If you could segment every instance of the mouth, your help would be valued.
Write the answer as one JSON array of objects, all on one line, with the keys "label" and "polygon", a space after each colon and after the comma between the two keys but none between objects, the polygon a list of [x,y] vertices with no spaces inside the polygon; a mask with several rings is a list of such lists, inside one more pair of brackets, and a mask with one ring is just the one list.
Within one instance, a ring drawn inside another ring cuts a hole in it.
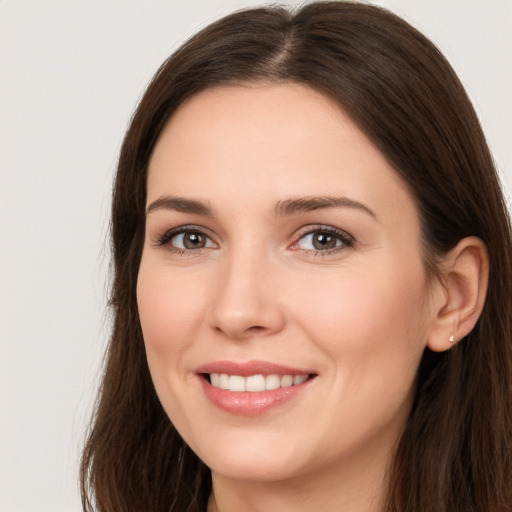
[{"label": "mouth", "polygon": [[305,369],[294,368],[261,361],[253,361],[245,363],[238,363],[227,361],[220,361],[202,366],[196,370],[206,396],[215,405],[232,414],[251,416],[263,413],[280,405],[294,400],[308,389],[318,374]]},{"label": "mouth", "polygon": [[235,392],[257,392],[270,391],[282,388],[287,388],[300,385],[309,379],[314,375],[306,374],[301,374],[297,375],[287,374],[282,375],[278,374],[257,374],[248,376],[236,375],[232,375],[225,373],[209,373],[201,375],[214,387]]}]

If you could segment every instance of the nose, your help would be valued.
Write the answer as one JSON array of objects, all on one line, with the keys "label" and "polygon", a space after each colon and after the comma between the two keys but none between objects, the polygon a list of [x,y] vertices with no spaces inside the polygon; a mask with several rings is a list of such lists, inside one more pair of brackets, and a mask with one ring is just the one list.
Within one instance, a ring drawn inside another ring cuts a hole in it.
[{"label": "nose", "polygon": [[211,328],[229,338],[242,340],[254,337],[271,335],[281,331],[285,323],[285,317],[283,309],[278,299],[278,288],[271,269],[271,265],[265,264],[262,258],[235,256],[234,254],[229,261],[224,261],[222,271],[218,274],[216,285],[207,315],[207,322]]}]

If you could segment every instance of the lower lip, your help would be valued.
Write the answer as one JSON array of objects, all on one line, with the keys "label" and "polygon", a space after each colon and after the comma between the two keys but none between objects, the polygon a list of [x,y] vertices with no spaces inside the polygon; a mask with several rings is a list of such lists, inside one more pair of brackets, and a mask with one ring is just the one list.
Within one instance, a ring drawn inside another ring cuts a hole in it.
[{"label": "lower lip", "polygon": [[264,413],[273,408],[292,400],[305,390],[313,379],[308,379],[303,383],[298,385],[272,390],[257,392],[236,392],[227,390],[212,386],[204,377],[200,376],[203,389],[208,399],[219,408],[230,413],[245,416],[252,416]]}]

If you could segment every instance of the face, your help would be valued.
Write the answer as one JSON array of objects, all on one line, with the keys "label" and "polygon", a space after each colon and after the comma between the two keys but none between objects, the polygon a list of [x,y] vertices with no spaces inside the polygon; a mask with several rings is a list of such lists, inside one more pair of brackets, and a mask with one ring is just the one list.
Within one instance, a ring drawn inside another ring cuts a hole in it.
[{"label": "face", "polygon": [[383,156],[332,100],[299,85],[253,85],[210,89],[195,96],[182,105],[167,124],[151,156],[148,178],[146,234],[138,279],[138,305],[150,371],[163,408],[187,443],[218,476],[251,480],[280,480],[322,472],[357,471],[388,457],[410,410],[416,372],[426,343],[432,315],[428,308],[429,288],[422,259],[418,216],[412,196]]}]

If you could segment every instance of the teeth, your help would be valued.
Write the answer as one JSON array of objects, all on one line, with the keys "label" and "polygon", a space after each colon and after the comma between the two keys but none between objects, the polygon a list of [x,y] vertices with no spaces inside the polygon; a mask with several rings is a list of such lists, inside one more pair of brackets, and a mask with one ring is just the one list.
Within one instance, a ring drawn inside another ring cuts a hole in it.
[{"label": "teeth", "polygon": [[246,377],[234,375],[210,373],[210,382],[212,386],[227,390],[240,392],[244,391],[251,392],[255,392],[289,387],[301,384],[308,379],[309,374],[299,375],[279,375],[275,374],[265,375],[253,375]]},{"label": "teeth", "polygon": [[280,382],[280,386],[283,387],[289,387],[293,385],[293,376],[289,375],[285,375],[281,377]]},{"label": "teeth", "polygon": [[244,377],[240,376],[233,375],[229,377],[229,390],[232,391],[245,391],[246,389],[246,380]]},{"label": "teeth", "polygon": [[261,375],[253,375],[245,378],[245,390],[252,392],[264,391],[266,388],[266,382],[265,378]]},{"label": "teeth", "polygon": [[293,385],[298,385],[306,381],[308,377],[308,375],[295,375],[293,379]]},{"label": "teeth", "polygon": [[277,375],[268,375],[266,378],[266,390],[272,390],[280,388],[281,385],[280,380],[281,380],[279,376]]},{"label": "teeth", "polygon": [[215,387],[219,387],[219,383],[220,375],[217,373],[211,373],[210,376],[211,384]]},{"label": "teeth", "polygon": [[229,389],[229,376],[226,374],[220,374],[219,377],[218,383],[218,387],[222,389]]}]

